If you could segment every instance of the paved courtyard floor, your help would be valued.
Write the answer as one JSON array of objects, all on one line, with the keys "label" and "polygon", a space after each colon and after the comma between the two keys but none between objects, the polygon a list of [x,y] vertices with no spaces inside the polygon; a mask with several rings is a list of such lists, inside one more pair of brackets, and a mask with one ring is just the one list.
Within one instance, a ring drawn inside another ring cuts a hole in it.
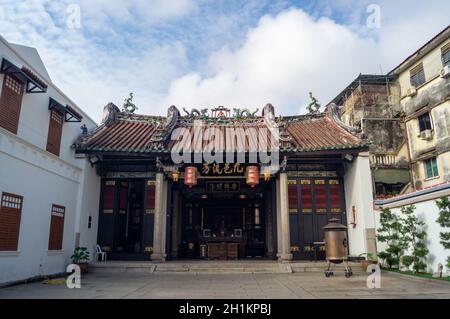
[{"label": "paved courtyard floor", "polygon": [[318,272],[286,274],[194,274],[161,273],[146,274],[141,272],[105,270],[89,274],[82,278],[82,289],[69,289],[63,284],[45,284],[40,282],[15,286],[0,288],[0,298],[149,298],[203,298],[224,298],[229,299],[252,298],[434,298],[450,298],[450,283],[442,281],[417,279],[413,277],[383,272],[381,279],[381,289],[366,289],[366,276],[362,274],[357,274],[347,280],[341,273],[326,279],[323,274]]}]

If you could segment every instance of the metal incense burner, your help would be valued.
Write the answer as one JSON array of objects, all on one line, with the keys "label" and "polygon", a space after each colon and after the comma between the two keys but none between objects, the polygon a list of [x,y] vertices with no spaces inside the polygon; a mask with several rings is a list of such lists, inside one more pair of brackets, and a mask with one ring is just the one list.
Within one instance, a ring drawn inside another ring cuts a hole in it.
[{"label": "metal incense burner", "polygon": [[353,275],[351,267],[348,264],[348,248],[347,231],[347,227],[339,223],[339,220],[335,218],[329,220],[329,223],[323,227],[324,231],[325,241],[326,258],[327,262],[327,268],[325,271],[325,276],[328,277],[334,274],[332,270],[334,264],[344,263],[345,267],[345,277],[349,277]]}]

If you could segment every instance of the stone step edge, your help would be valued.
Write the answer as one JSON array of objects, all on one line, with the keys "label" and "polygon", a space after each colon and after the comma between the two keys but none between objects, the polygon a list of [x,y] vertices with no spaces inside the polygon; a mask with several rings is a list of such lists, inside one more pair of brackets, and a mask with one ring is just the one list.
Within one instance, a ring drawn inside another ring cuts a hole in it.
[{"label": "stone step edge", "polygon": [[[227,267],[218,268],[217,265],[183,265],[151,264],[105,264],[97,263],[90,266],[95,270],[106,269],[108,270],[139,271],[150,273],[217,273],[291,273],[320,272],[324,272],[327,265],[314,265],[313,268],[311,264],[291,263],[279,263],[260,265],[251,265],[241,266],[227,265]],[[364,273],[360,265],[351,265],[353,273]],[[344,271],[344,267],[341,263],[333,267],[334,272],[339,273]]]}]

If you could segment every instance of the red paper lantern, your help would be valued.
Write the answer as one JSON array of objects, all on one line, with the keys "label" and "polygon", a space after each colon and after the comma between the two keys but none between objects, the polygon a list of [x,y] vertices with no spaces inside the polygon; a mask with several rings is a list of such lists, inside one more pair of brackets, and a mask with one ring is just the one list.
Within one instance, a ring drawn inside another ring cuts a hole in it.
[{"label": "red paper lantern", "polygon": [[248,166],[246,170],[246,183],[252,188],[259,184],[259,167],[257,166]]},{"label": "red paper lantern", "polygon": [[185,167],[184,176],[184,184],[190,188],[197,185],[197,168],[192,166],[187,166],[189,167]]}]

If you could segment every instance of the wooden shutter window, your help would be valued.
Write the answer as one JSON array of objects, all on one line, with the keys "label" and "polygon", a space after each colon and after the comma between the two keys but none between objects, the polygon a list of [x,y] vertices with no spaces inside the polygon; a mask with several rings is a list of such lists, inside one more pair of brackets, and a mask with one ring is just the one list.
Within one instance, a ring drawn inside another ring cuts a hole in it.
[{"label": "wooden shutter window", "polygon": [[315,180],[316,187],[315,191],[316,191],[315,197],[316,201],[316,212],[318,213],[322,213],[326,212],[327,205],[327,201],[326,186],[324,180]]},{"label": "wooden shutter window", "polygon": [[61,250],[63,242],[64,223],[65,211],[65,207],[63,206],[52,204],[51,219],[49,239],[49,243],[48,250]]},{"label": "wooden shutter window", "polygon": [[154,213],[155,205],[155,194],[156,196],[155,187],[156,186],[155,181],[148,181],[147,184],[147,188],[146,193],[147,191],[146,198],[146,212],[147,214],[151,214]]},{"label": "wooden shutter window", "polygon": [[446,65],[450,65],[450,42],[445,45],[445,46],[441,48],[441,56],[444,67]]},{"label": "wooden shutter window", "polygon": [[104,213],[111,214],[113,213],[115,197],[115,181],[105,181],[104,187],[103,190],[103,205],[102,212]]},{"label": "wooden shutter window", "polygon": [[121,214],[125,214],[127,213],[128,199],[128,185],[130,185],[126,182],[121,182],[120,184],[120,188],[119,197],[120,195],[119,202],[119,213]]},{"label": "wooden shutter window", "polygon": [[300,181],[301,185],[301,201],[302,213],[312,213],[313,203],[313,198],[312,191],[311,180],[302,180]]},{"label": "wooden shutter window", "polygon": [[47,145],[46,150],[58,156],[59,157],[62,132],[62,128],[64,120],[64,115],[54,110],[51,110],[50,117],[48,134]]},{"label": "wooden shutter window", "polygon": [[288,204],[289,212],[294,213],[292,212],[297,212],[298,202],[297,185],[296,180],[289,180],[288,183]]},{"label": "wooden shutter window", "polygon": [[0,98],[0,126],[6,129],[12,133],[17,134],[19,120],[22,101],[23,94],[24,90],[24,84],[10,75],[6,74],[4,78],[2,90]]},{"label": "wooden shutter window", "polygon": [[329,180],[329,190],[330,196],[329,194],[330,200],[331,212],[334,213],[341,212],[341,192],[339,182],[339,180]]},{"label": "wooden shutter window", "polygon": [[20,224],[23,200],[23,196],[3,192],[1,197],[0,216],[0,251],[18,251],[18,242],[19,238]]},{"label": "wooden shutter window", "polygon": [[419,64],[410,70],[410,82],[412,86],[417,87],[426,82],[425,75],[422,63]]}]

